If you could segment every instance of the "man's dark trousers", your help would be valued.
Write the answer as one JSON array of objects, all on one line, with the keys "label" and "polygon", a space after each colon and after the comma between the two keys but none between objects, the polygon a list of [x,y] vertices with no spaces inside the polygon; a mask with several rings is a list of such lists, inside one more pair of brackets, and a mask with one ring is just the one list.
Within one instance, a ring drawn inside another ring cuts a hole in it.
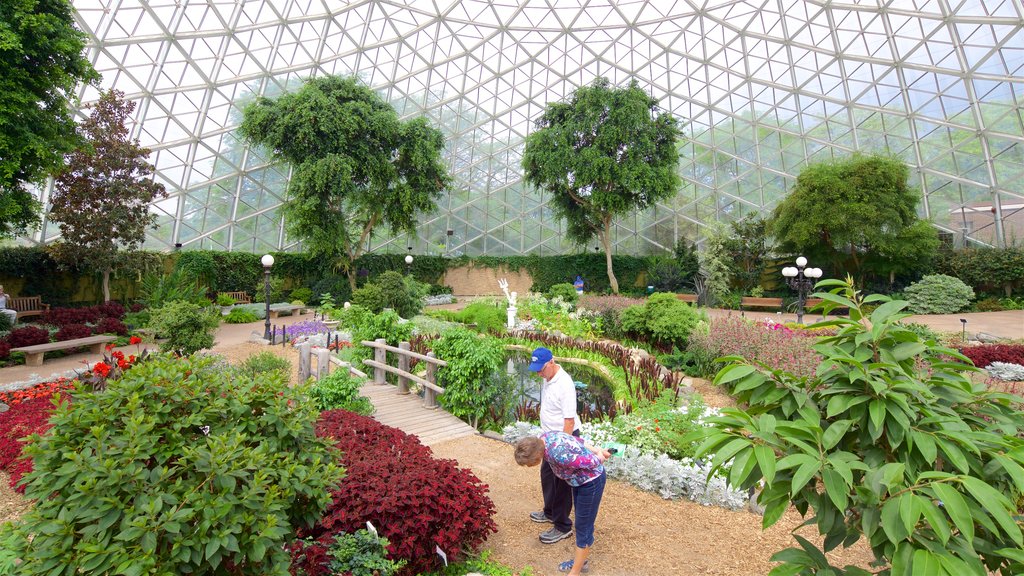
[{"label": "man's dark trousers", "polygon": [[556,476],[546,460],[541,463],[540,471],[544,505],[544,514],[553,521],[554,527],[563,532],[569,532],[572,528],[572,522],[570,516],[572,509],[572,491],[570,485]]}]

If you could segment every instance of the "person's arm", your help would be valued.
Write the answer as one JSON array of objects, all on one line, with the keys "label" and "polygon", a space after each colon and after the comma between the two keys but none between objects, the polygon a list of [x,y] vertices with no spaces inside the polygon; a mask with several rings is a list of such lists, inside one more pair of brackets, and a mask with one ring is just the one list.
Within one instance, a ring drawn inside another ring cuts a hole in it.
[{"label": "person's arm", "polygon": [[563,431],[567,434],[571,435],[575,429],[575,418],[565,418],[563,421]]},{"label": "person's arm", "polygon": [[611,454],[607,449],[599,448],[594,446],[588,442],[584,441],[584,447],[594,453],[600,462],[604,463],[603,462],[610,458]]}]

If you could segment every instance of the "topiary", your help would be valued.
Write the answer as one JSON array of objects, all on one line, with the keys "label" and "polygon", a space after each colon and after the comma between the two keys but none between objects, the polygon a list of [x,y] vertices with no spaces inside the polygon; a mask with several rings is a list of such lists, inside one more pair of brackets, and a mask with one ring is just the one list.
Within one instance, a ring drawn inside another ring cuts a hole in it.
[{"label": "topiary", "polygon": [[[716,375],[715,384],[728,387],[745,410],[723,409],[721,417],[710,419],[710,427],[686,439],[703,440],[695,457],[713,456],[711,473],[730,461],[729,484],[742,490],[765,484],[757,500],[765,507],[763,527],[773,526],[792,505],[824,534],[824,552],[865,539],[884,570],[872,572],[857,567],[836,568],[814,544],[796,535],[800,548],[781,551],[771,558],[781,563],[770,574],[844,574],[848,576],[922,574],[951,575],[1021,574],[1024,568],[1018,506],[1024,496],[1024,425],[1017,410],[1024,398],[988,390],[967,376],[976,371],[959,352],[925,341],[900,323],[907,303],[876,294],[862,299],[849,281],[824,280],[817,285],[834,289],[824,296],[826,310],[848,307],[850,316],[819,323],[839,328],[837,335],[820,339],[814,349],[825,359],[813,377],[798,377],[782,369],[768,371],[737,356],[725,358],[730,364]],[[864,302],[882,302],[867,319],[863,312]]]},{"label": "topiary", "polygon": [[975,296],[973,289],[957,278],[940,274],[923,276],[921,280],[910,285],[905,291],[905,295],[909,304],[909,310],[916,314],[944,314],[955,313],[968,307]]},{"label": "topiary", "polygon": [[9,334],[7,339],[12,348],[15,348],[42,344],[50,342],[50,334],[47,330],[34,326],[26,326],[12,330]]},{"label": "topiary", "polygon": [[233,307],[229,313],[222,318],[224,322],[234,324],[252,323],[261,320],[260,316],[257,313],[250,309],[238,307]]},{"label": "topiary", "polygon": [[314,402],[318,410],[324,411],[340,409],[363,415],[371,415],[375,409],[369,399],[358,394],[362,383],[352,377],[345,368],[335,371],[315,381],[309,390],[309,396]]},{"label": "topiary", "polygon": [[152,312],[150,327],[166,340],[160,346],[161,351],[175,353],[179,355],[189,355],[201,349],[213,347],[214,341],[213,333],[219,325],[219,315],[190,302],[178,301],[170,301]]},{"label": "topiary", "polygon": [[572,283],[561,283],[559,284],[554,284],[546,291],[545,296],[550,299],[561,297],[564,302],[575,305],[579,299],[579,295]]},{"label": "topiary", "polygon": [[[21,560],[16,572],[22,576],[52,574],[55,565],[64,573],[100,574],[289,575],[290,557],[285,547],[298,527],[312,524],[330,502],[330,491],[342,477],[335,450],[314,435],[317,411],[280,375],[266,374],[255,380],[214,368],[212,359],[158,357],[133,368],[100,392],[76,391],[73,403],[55,409],[49,433],[34,437],[25,450],[35,468],[27,477],[26,495],[36,503],[16,525],[13,552]],[[91,486],[87,495],[80,487]]]}]

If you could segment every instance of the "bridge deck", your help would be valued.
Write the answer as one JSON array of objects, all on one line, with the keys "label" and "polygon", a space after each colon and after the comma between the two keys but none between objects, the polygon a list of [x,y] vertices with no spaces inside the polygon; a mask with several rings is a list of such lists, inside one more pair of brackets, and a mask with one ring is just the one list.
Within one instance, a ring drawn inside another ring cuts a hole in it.
[{"label": "bridge deck", "polygon": [[389,384],[377,385],[367,381],[360,389],[361,394],[369,399],[376,409],[372,417],[383,424],[397,428],[409,434],[417,436],[424,445],[430,445],[453,439],[476,434],[476,430],[458,418],[448,413],[441,408],[429,409],[423,407],[421,397],[411,394],[401,395],[397,393],[397,387]]}]

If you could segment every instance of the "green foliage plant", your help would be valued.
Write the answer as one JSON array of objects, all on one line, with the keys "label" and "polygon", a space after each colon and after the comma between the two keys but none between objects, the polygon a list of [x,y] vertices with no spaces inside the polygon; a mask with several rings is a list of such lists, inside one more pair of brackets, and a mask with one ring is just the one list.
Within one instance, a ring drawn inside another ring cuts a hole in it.
[{"label": "green foliage plant", "polygon": [[[388,310],[378,314],[364,316],[361,322],[352,327],[355,352],[354,358],[358,360],[373,358],[372,348],[360,345],[361,341],[373,341],[377,339],[384,339],[390,346],[396,346],[403,341],[407,341],[411,338],[414,325],[410,322],[403,321],[396,312]],[[353,305],[349,309],[357,307]]]},{"label": "green foliage plant", "polygon": [[679,154],[676,142],[680,134],[676,118],[657,107],[658,100],[650,96],[634,81],[622,88],[613,87],[606,78],[598,78],[590,85],[577,88],[566,101],[549,103],[537,123],[539,127],[527,137],[523,154],[524,181],[552,195],[550,202],[558,218],[566,221],[568,238],[584,245],[596,237],[604,249],[607,275],[612,292],[619,293],[619,285],[613,269],[612,254],[612,228],[614,218],[641,211],[676,194],[681,184],[677,169]]},{"label": "green foliage plant", "polygon": [[369,399],[359,394],[361,382],[353,377],[346,368],[341,368],[315,381],[309,389],[309,395],[320,411],[340,409],[363,415],[371,415],[375,409]]},{"label": "green foliage plant", "polygon": [[[1019,407],[1024,398],[989,390],[967,376],[976,370],[959,351],[924,341],[901,323],[907,303],[879,295],[860,297],[851,278],[819,282],[826,308],[848,307],[850,318],[836,318],[814,325],[837,327],[837,335],[819,339],[815,349],[824,359],[814,376],[798,378],[782,369],[768,371],[737,356],[722,359],[729,364],[715,377],[715,384],[727,387],[746,410],[726,409],[702,432],[697,457],[712,455],[714,469],[731,461],[730,485],[745,489],[764,483],[758,500],[765,507],[763,527],[774,525],[792,504],[824,537],[822,550],[798,535],[799,546],[775,553],[771,576],[815,574],[902,576],[906,575],[975,576],[1020,574],[1024,568],[1023,540],[1018,515],[1024,488],[1024,442]],[[872,571],[852,566],[834,567],[823,553],[864,539],[883,567]],[[865,303],[880,303],[868,318],[862,313]]]},{"label": "green foliage plant", "polygon": [[977,290],[988,288],[994,289],[1001,288],[1007,298],[1024,288],[1024,247],[1013,247],[1009,248],[973,248],[957,250],[941,250],[936,263],[936,272],[956,277]]},{"label": "green foliage plant", "polygon": [[371,283],[355,290],[352,295],[352,299],[351,303],[366,309],[375,314],[381,313],[386,306],[385,296],[381,287],[376,284]]},{"label": "green foliage plant", "polygon": [[219,306],[226,307],[231,306],[235,304],[235,299],[229,295],[225,293],[219,293],[216,297],[216,304]]},{"label": "green foliage plant", "polygon": [[387,558],[390,541],[385,537],[380,537],[375,534],[371,534],[367,529],[361,529],[353,533],[347,533],[336,536],[335,541],[328,550],[329,561],[328,566],[332,574],[351,576],[393,576],[406,564],[406,560],[393,561]]},{"label": "green foliage plant", "polygon": [[730,291],[732,273],[735,263],[727,245],[730,236],[727,228],[719,222],[712,222],[706,227],[704,244],[698,255],[700,269],[699,274],[703,282],[703,294],[699,294],[703,305],[710,306],[726,299]]},{"label": "green foliage plant", "polygon": [[917,314],[944,314],[955,313],[968,307],[975,296],[973,289],[957,278],[939,274],[923,276],[921,280],[910,285],[904,292],[908,302],[910,311]]},{"label": "green foliage plant", "polygon": [[175,301],[186,301],[199,304],[205,301],[207,290],[205,286],[200,285],[196,279],[182,270],[174,269],[170,274],[149,274],[143,277],[140,286],[140,296],[139,301],[147,308],[153,309],[162,307],[166,302]]},{"label": "green foliage plant", "polygon": [[328,76],[308,79],[301,88],[274,99],[262,97],[245,107],[240,132],[248,141],[273,151],[274,158],[288,163],[293,171],[284,212],[289,232],[315,256],[331,258],[348,277],[351,291],[356,289],[356,260],[364,253],[370,237],[380,226],[387,226],[392,234],[414,230],[420,215],[434,211],[438,199],[452,182],[442,157],[445,136],[422,117],[403,121],[389,103],[354,77]]},{"label": "green foliage plant", "polygon": [[569,283],[560,283],[552,286],[546,291],[545,295],[548,299],[552,299],[559,297],[565,302],[574,305],[577,303],[579,296],[573,284]]},{"label": "green foliage plant", "polygon": [[395,271],[383,272],[374,282],[379,287],[383,295],[384,307],[393,309],[403,318],[411,318],[420,312],[423,306],[421,297],[426,294],[427,286],[420,286],[412,277],[407,278]]},{"label": "green foliage plant", "polygon": [[506,358],[502,341],[489,336],[477,334],[464,328],[456,328],[447,331],[432,343],[432,348],[438,358],[446,361],[447,365],[439,369],[437,374],[438,382],[446,390],[439,398],[440,405],[452,414],[466,421],[476,428],[494,402],[497,387],[491,385],[492,378]]},{"label": "green foliage plant", "polygon": [[517,572],[502,564],[492,559],[490,551],[484,550],[476,557],[469,558],[461,562],[452,563],[442,570],[428,574],[423,576],[463,576],[473,573],[480,574],[484,576],[534,576],[532,567],[528,566],[521,571]]},{"label": "green foliage plant", "polygon": [[724,247],[733,263],[734,278],[742,292],[747,293],[758,286],[767,266],[767,260],[772,247],[768,232],[768,220],[751,214],[741,219],[729,223],[730,229],[729,234],[724,243]]},{"label": "green foliage plant", "polygon": [[190,355],[201,349],[211,348],[214,344],[214,333],[219,325],[220,315],[208,308],[204,308],[190,302],[180,301],[171,301],[152,311],[149,327],[155,330],[158,335],[166,339],[160,346],[161,351],[174,353],[180,355]]},{"label": "green foliage plant", "polygon": [[[155,227],[156,215],[149,209],[152,202],[168,197],[164,186],[153,178],[155,167],[146,160],[152,151],[140,145],[138,138],[131,140],[128,123],[137,103],[125,99],[124,93],[112,89],[102,93],[88,118],[79,125],[86,144],[69,155],[66,165],[57,173],[49,202],[48,219],[58,224],[62,240],[51,247],[60,262],[98,271],[102,274],[103,302],[110,301],[110,275],[122,252],[139,249],[145,239],[146,228]],[[102,213],[96,213],[95,206],[102,206]]]},{"label": "green foliage plant", "polygon": [[268,373],[276,373],[287,377],[293,366],[287,359],[277,356],[273,353],[268,351],[264,351],[251,356],[245,359],[238,367],[239,372],[246,377],[255,378]]},{"label": "green foliage plant", "polygon": [[294,301],[296,300],[300,301],[304,304],[308,303],[312,301],[312,289],[305,287],[301,287],[295,289],[290,293],[289,298]]},{"label": "green foliage plant", "polygon": [[279,374],[268,373],[256,378],[217,368],[212,358],[174,358],[163,356],[138,364],[100,392],[75,391],[73,401],[54,408],[49,432],[33,438],[24,451],[32,458],[34,470],[26,476],[26,495],[36,502],[18,522],[15,552],[22,562],[16,569],[20,576],[72,574],[173,575],[289,575],[290,556],[285,547],[298,528],[312,526],[331,499],[330,493],[342,477],[337,451],[313,432],[319,412]]},{"label": "green foliage plant", "polygon": [[690,334],[701,320],[707,320],[703,312],[680,300],[673,293],[655,293],[650,296],[644,305],[628,307],[620,313],[620,322],[622,330],[669,350],[674,346],[681,348],[685,347]]},{"label": "green foliage plant", "polygon": [[75,26],[72,3],[66,0],[43,2],[31,0],[16,0],[0,2],[0,92],[4,96],[0,106],[0,126],[4,127],[0,140],[0,237],[14,237],[39,224],[40,203],[28,189],[29,184],[40,185],[63,164],[64,156],[80,144],[72,111],[71,95],[76,94],[79,83],[93,83],[100,80],[86,53],[86,35]]}]

